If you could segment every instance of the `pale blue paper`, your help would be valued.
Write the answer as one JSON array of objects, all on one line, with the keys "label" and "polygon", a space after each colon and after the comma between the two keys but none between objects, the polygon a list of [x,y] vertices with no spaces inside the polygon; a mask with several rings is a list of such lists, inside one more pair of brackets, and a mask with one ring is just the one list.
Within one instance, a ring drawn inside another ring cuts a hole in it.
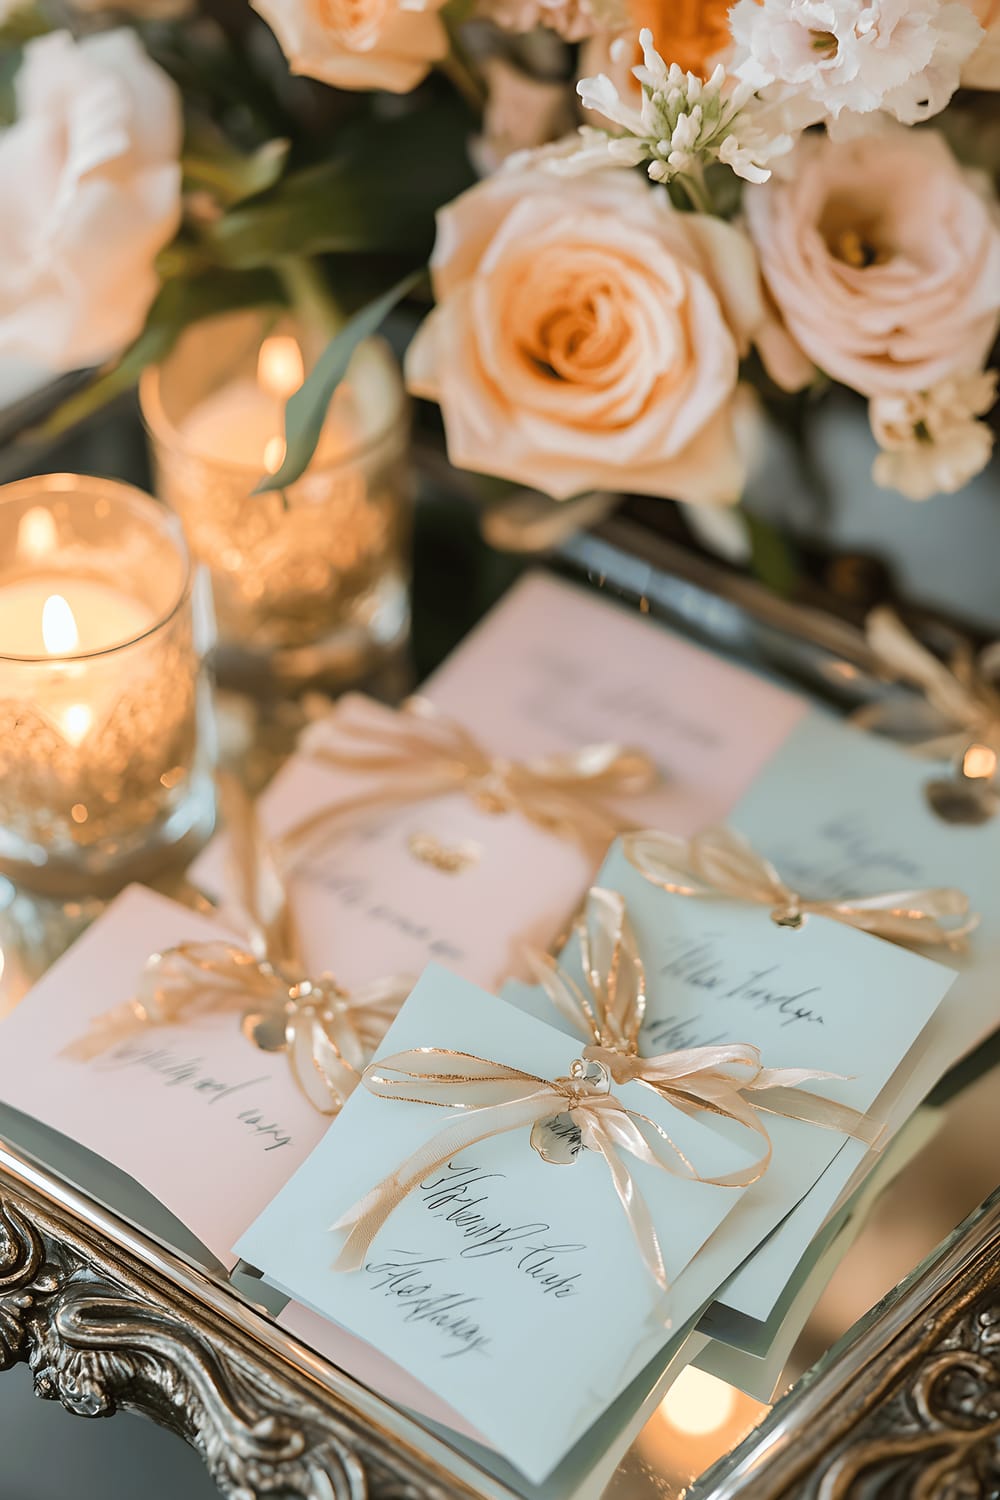
[{"label": "pale blue paper", "polygon": [[[359,1087],[312,1155],[239,1242],[238,1252],[281,1289],[385,1351],[453,1406],[530,1479],[539,1483],[668,1338],[661,1294],[645,1269],[602,1158],[585,1151],[569,1166],[546,1165],[532,1150],[524,1128],[471,1149],[455,1160],[494,1175],[470,1193],[488,1200],[465,1208],[508,1233],[478,1239],[446,1216],[462,1205],[432,1213],[422,1189],[405,1200],[376,1239],[365,1270],[344,1274],[331,1270],[341,1239],[328,1226],[454,1116],[446,1109],[378,1098]],[[384,1042],[380,1056],[423,1045],[470,1052],[550,1078],[566,1074],[580,1049],[571,1039],[434,965],[425,972]],[[633,1170],[661,1236],[669,1275],[675,1279],[739,1201],[738,1191],[689,1182],[636,1162]],[[751,1153],[736,1131],[687,1120],[637,1084],[616,1090],[627,1105],[659,1121],[706,1176],[744,1166]],[[420,1273],[435,1291],[471,1299],[457,1314],[477,1324],[488,1344],[465,1352],[467,1342],[427,1321],[404,1321],[408,1304],[379,1283],[396,1275],[368,1268],[401,1265],[410,1259],[436,1261]],[[560,1297],[530,1276],[533,1244],[585,1247],[555,1252],[553,1263],[576,1290]],[[676,1328],[697,1309],[697,1304],[672,1294],[669,1305]]]},{"label": "pale blue paper", "polygon": [[[648,975],[647,1021],[639,1046],[644,1055],[714,1042],[749,1043],[759,1046],[765,1066],[819,1069],[851,1076],[803,1086],[863,1111],[868,1110],[913,1046],[955,979],[951,969],[839,923],[811,916],[799,930],[777,927],[764,906],[669,895],[639,875],[616,843],[594,883],[622,892]],[[766,1116],[774,1153],[766,1176],[749,1188],[724,1226],[686,1271],[678,1288],[697,1303],[708,1300],[751,1254],[741,1275],[746,1292],[737,1309],[755,1318],[766,1318],[826,1213],[803,1240],[786,1248],[773,1232],[798,1203],[815,1203],[810,1189],[830,1170],[847,1180],[868,1153],[864,1144],[806,1123]],[[504,987],[503,997],[570,1032],[571,1028],[539,989],[513,984]],[[734,982],[707,989],[711,964],[683,963],[691,978],[677,972],[677,951],[694,951],[709,941],[721,959],[717,969]],[[772,1004],[748,998],[750,987],[799,998]],[[579,959],[574,939],[560,961],[579,975]],[[739,985],[740,976],[769,969],[773,971],[754,986]],[[758,1273],[755,1252],[768,1235],[766,1266]],[[731,1341],[741,1341],[737,1324]]]},{"label": "pale blue paper", "polygon": [[[963,956],[935,950],[942,963],[959,971],[955,984],[878,1103],[892,1128],[899,1128],[950,1065],[1000,1025],[1000,997],[996,977],[1000,956],[1000,819],[977,826],[948,825],[938,818],[927,801],[926,786],[951,772],[949,766],[931,763],[816,711],[800,723],[736,809],[730,821],[804,893],[816,897],[866,896],[900,888],[955,885],[966,892],[981,920]],[[761,1320],[768,1318],[792,1270],[864,1164],[864,1157],[852,1152],[835,1161],[798,1208],[725,1289],[724,1304]],[[881,1016],[893,1014],[906,997],[888,993],[874,1007]]]}]

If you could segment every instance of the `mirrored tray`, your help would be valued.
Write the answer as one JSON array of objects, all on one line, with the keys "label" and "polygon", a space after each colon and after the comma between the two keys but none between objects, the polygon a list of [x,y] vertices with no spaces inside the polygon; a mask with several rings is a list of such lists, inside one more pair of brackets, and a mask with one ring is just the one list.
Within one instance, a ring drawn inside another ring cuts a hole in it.
[{"label": "mirrored tray", "polygon": [[[647,1370],[543,1488],[527,1487],[505,1462],[395,1409],[311,1352],[270,1320],[258,1282],[227,1278],[175,1220],[130,1181],[67,1140],[8,1110],[0,1118],[0,1366],[29,1360],[39,1392],[84,1415],[103,1415],[122,1405],[145,1411],[199,1446],[222,1490],[240,1498],[277,1493],[314,1498],[460,1493],[552,1499],[607,1494],[613,1500],[669,1500],[691,1486],[712,1495],[920,1493],[988,1494],[999,1416],[1000,1365],[991,1353],[1000,1315],[998,1198],[953,1232],[996,1185],[1000,1111],[996,1039],[947,1076],[915,1120],[902,1154],[851,1206],[814,1272],[783,1304],[777,1355],[754,1369],[750,1396],[699,1368],[687,1369],[664,1395],[660,1370]],[[548,565],[844,710],[882,693],[858,627],[826,609],[781,600],[746,578],[663,539],[626,512],[566,541]],[[446,491],[432,463],[418,510],[415,650],[376,686],[398,698],[444,654],[514,577],[521,563],[487,551],[468,506]],[[4,961],[0,1005],[8,1009],[94,912],[82,906],[46,908],[17,899],[0,916]],[[228,756],[255,790],[281,762],[308,707],[262,709],[238,700],[222,703]],[[179,875],[167,887],[188,896]]]}]

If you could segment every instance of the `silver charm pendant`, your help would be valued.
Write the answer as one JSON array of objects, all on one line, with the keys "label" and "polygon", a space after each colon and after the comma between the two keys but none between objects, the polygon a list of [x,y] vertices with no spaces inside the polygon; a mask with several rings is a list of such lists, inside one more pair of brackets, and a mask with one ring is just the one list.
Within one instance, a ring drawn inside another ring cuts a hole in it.
[{"label": "silver charm pendant", "polygon": [[583,1148],[581,1133],[569,1113],[562,1113],[534,1123],[530,1137],[530,1145],[544,1161],[550,1164],[567,1165],[574,1162]]}]

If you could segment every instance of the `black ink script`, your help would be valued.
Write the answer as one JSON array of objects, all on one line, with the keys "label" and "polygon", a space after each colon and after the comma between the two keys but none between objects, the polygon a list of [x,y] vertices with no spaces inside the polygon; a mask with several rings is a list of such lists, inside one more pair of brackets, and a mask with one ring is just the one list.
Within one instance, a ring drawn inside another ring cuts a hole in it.
[{"label": "black ink script", "polygon": [[247,1097],[250,1091],[270,1081],[270,1075],[262,1075],[234,1082],[221,1079],[206,1069],[200,1057],[183,1056],[166,1048],[136,1041],[121,1043],[96,1064],[101,1071],[117,1071],[131,1068],[142,1069],[155,1075],[164,1087],[180,1089],[190,1092],[206,1105],[212,1107],[226,1102],[237,1123],[261,1143],[265,1151],[272,1151],[293,1143],[293,1136],[287,1129]]},{"label": "black ink script", "polygon": [[442,1357],[451,1358],[471,1353],[488,1356],[492,1340],[466,1311],[483,1299],[436,1288],[430,1268],[447,1264],[444,1257],[426,1257],[417,1252],[406,1250],[392,1250],[386,1259],[367,1261],[363,1270],[371,1279],[369,1290],[393,1301],[405,1324],[424,1324],[435,1330],[453,1345]]},{"label": "black ink script", "polygon": [[481,1260],[499,1256],[509,1257],[507,1263],[529,1278],[543,1294],[563,1298],[576,1293],[582,1272],[567,1272],[561,1265],[561,1257],[579,1254],[586,1250],[586,1244],[550,1243],[547,1238],[552,1227],[546,1222],[509,1223],[491,1211],[489,1193],[483,1185],[492,1181],[504,1180],[505,1174],[487,1172],[459,1161],[449,1163],[444,1172],[421,1183],[423,1207],[434,1217],[444,1220],[464,1242],[458,1253],[462,1260]]},{"label": "black ink script", "polygon": [[724,940],[723,934],[709,934],[698,940],[681,939],[676,950],[659,971],[665,978],[681,980],[690,988],[722,1001],[742,1003],[754,1010],[778,1014],[782,1027],[801,1022],[810,1024],[824,1024],[824,1017],[811,997],[821,995],[821,986],[817,985],[791,991],[781,985],[781,966],[777,963],[749,970],[739,968],[730,963],[720,945]]}]

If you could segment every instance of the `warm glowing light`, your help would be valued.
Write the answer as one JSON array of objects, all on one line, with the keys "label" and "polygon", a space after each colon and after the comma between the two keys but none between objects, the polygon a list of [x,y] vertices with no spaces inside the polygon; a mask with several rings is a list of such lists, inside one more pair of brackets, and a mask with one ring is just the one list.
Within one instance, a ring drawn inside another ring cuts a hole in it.
[{"label": "warm glowing light", "polygon": [[285,458],[286,446],[284,439],[279,435],[268,439],[264,449],[264,465],[267,473],[272,474],[276,473]]},{"label": "warm glowing light", "polygon": [[736,1402],[735,1391],[718,1378],[689,1365],[680,1374],[661,1403],[660,1410],[666,1421],[676,1430],[690,1435],[703,1436],[724,1426],[732,1416]]},{"label": "warm glowing light", "polygon": [[268,394],[282,401],[286,400],[302,385],[304,378],[304,364],[300,347],[294,337],[276,335],[264,340],[259,351],[257,375],[259,385]]},{"label": "warm glowing light", "polygon": [[79,745],[89,732],[93,722],[93,716],[89,707],[84,704],[75,704],[66,708],[59,716],[63,733],[68,742],[74,745]]},{"label": "warm glowing light", "polygon": [[983,744],[973,743],[964,752],[962,767],[965,778],[989,780],[993,778],[997,769],[997,755],[993,749]]},{"label": "warm glowing light", "polygon": [[47,598],[43,607],[42,618],[42,634],[45,650],[51,655],[66,655],[76,650],[79,644],[79,635],[75,618],[67,599],[55,593]]},{"label": "warm glowing light", "polygon": [[58,542],[58,534],[55,521],[50,511],[42,507],[32,507],[24,513],[18,527],[17,550],[20,556],[34,560],[41,559],[55,550]]}]

